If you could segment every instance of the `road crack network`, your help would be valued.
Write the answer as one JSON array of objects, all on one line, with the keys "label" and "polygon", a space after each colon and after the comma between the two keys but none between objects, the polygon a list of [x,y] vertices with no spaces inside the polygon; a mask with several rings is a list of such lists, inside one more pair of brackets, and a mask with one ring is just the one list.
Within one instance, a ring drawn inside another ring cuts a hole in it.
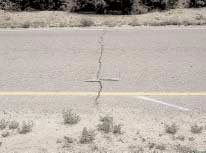
[{"label": "road crack network", "polygon": [[100,103],[98,102],[101,95],[101,94],[103,87],[101,78],[102,66],[102,59],[104,51],[104,38],[106,31],[103,31],[102,36],[101,34],[99,42],[100,46],[100,55],[98,61],[98,68],[96,76],[97,82],[99,84],[99,88],[98,93],[95,99],[95,104],[96,104]]}]

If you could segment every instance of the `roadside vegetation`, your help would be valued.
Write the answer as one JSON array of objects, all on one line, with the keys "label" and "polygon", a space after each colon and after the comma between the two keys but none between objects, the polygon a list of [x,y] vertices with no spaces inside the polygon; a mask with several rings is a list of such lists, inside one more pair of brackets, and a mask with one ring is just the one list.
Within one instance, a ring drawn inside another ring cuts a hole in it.
[{"label": "roadside vegetation", "polygon": [[186,26],[191,25],[206,25],[206,0],[48,0],[0,0],[0,28],[29,28],[52,27],[79,27],[102,26],[110,27],[133,26],[154,26],[177,25],[182,25]]},{"label": "roadside vegetation", "polygon": [[22,123],[20,123],[14,120],[12,121],[10,121],[3,119],[0,122],[0,126],[1,136],[5,138],[11,135],[18,134],[16,133],[22,134],[26,134],[32,131],[32,129],[34,125],[33,121],[29,120],[30,121],[22,121]]},{"label": "roadside vegetation", "polygon": [[80,116],[75,113],[74,113],[72,109],[65,109],[67,110],[63,110],[62,115],[63,115],[64,123],[64,124],[68,124],[72,125],[73,124],[77,124],[80,120]]},{"label": "roadside vegetation", "polygon": [[194,8],[205,7],[206,5],[206,0],[48,0],[1,0],[0,3],[0,8],[6,10],[22,11],[47,10],[63,10],[71,12],[93,12],[97,14],[140,14],[149,12],[153,10],[164,10],[173,9],[179,7],[185,8],[189,8],[196,7]]},{"label": "roadside vegetation", "polygon": [[157,11],[140,15],[93,15],[74,13],[70,13],[63,11],[49,11],[15,12],[6,11],[0,10],[0,28],[44,28],[65,27],[86,27],[95,26],[100,27],[98,26],[111,27],[123,27],[128,26],[132,27],[141,26],[152,26],[181,25],[187,26],[194,25],[206,25],[206,8],[199,8],[197,9],[172,9],[168,11],[160,12]]},{"label": "roadside vegetation", "polygon": [[[110,144],[115,145],[116,149],[121,147],[129,152],[137,152],[141,153],[148,152],[173,152],[182,153],[199,152],[196,147],[191,146],[188,142],[193,143],[200,142],[199,137],[204,137],[205,131],[204,124],[200,123],[191,124],[186,128],[175,122],[169,122],[166,124],[162,124],[162,131],[153,131],[156,133],[160,132],[159,137],[158,138],[156,134],[152,135],[148,135],[147,132],[151,130],[151,127],[140,128],[137,124],[138,129],[134,130],[132,126],[133,132],[128,130],[128,125],[119,123],[114,120],[115,117],[107,115],[101,116],[99,120],[97,120],[96,124],[86,125],[84,121],[88,119],[87,117],[83,118],[82,116],[80,123],[80,116],[78,112],[72,109],[66,109],[60,114],[62,115],[61,122],[61,127],[54,127],[57,129],[53,129],[49,125],[50,129],[46,129],[53,131],[52,135],[56,135],[56,144],[59,149],[63,151],[74,152],[109,152],[109,149],[115,149]],[[33,129],[34,125],[33,121],[30,120],[19,122],[15,120],[10,120],[3,118],[0,122],[0,132],[1,136],[0,147],[6,145],[7,141],[12,141],[16,138],[24,140],[24,135],[31,132],[34,140],[38,127],[34,131]],[[59,123],[58,121],[55,123]],[[41,130],[45,131],[45,129]]]}]

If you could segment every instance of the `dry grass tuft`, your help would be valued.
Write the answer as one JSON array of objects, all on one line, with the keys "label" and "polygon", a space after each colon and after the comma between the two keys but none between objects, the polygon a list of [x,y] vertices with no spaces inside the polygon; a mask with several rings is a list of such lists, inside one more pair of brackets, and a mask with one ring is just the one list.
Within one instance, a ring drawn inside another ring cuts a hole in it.
[{"label": "dry grass tuft", "polygon": [[166,146],[163,144],[157,144],[155,147],[155,149],[163,151],[164,150],[166,150]]},{"label": "dry grass tuft", "polygon": [[9,123],[9,129],[17,129],[19,127],[19,123],[16,121],[12,121],[10,122]]},{"label": "dry grass tuft", "polygon": [[175,148],[175,150],[179,153],[195,153],[197,152],[193,149],[192,148],[180,145],[177,145]]},{"label": "dry grass tuft", "polygon": [[120,124],[114,124],[113,121],[113,117],[109,116],[104,116],[106,117],[100,117],[101,124],[98,124],[97,126],[99,131],[104,131],[102,132],[107,133],[111,132],[115,134],[122,134],[122,125]]},{"label": "dry grass tuft", "polygon": [[72,143],[76,140],[75,139],[67,136],[64,136],[64,141],[65,139],[66,143]]},{"label": "dry grass tuft", "polygon": [[34,125],[33,121],[26,121],[28,122],[24,121],[23,120],[21,127],[18,128],[18,132],[21,134],[25,134],[31,132]]},{"label": "dry grass tuft", "polygon": [[182,141],[186,140],[185,139],[185,136],[181,135],[177,136],[175,139]]},{"label": "dry grass tuft", "polygon": [[121,131],[122,125],[120,124],[116,124],[118,125],[114,125],[113,128],[113,133],[116,134],[122,134],[122,129]]},{"label": "dry grass tuft", "polygon": [[0,128],[1,130],[5,129],[8,125],[9,122],[4,119],[3,118],[0,122]]},{"label": "dry grass tuft", "polygon": [[191,126],[191,132],[194,134],[198,134],[202,133],[203,127],[196,124],[195,124]]},{"label": "dry grass tuft", "polygon": [[174,134],[172,135],[176,134],[179,129],[177,125],[174,123],[170,125],[165,125],[165,132],[169,134]]},{"label": "dry grass tuft", "polygon": [[140,26],[141,25],[138,21],[138,19],[134,18],[132,19],[131,20],[128,24],[128,25],[133,26]]},{"label": "dry grass tuft", "polygon": [[80,120],[79,114],[78,116],[76,113],[74,113],[72,109],[67,109],[69,110],[64,110],[63,113],[64,124],[68,124],[72,125],[73,124],[77,124]]},{"label": "dry grass tuft", "polygon": [[89,27],[94,25],[94,23],[92,19],[87,17],[88,18],[83,17],[85,18],[81,18],[80,21],[80,25],[78,26],[85,27]]},{"label": "dry grass tuft", "polygon": [[21,26],[21,28],[30,28],[30,23],[28,22],[24,22]]},{"label": "dry grass tuft", "polygon": [[7,131],[5,131],[1,133],[2,137],[7,137],[11,134]]},{"label": "dry grass tuft", "polygon": [[86,127],[84,127],[79,141],[81,144],[88,144],[94,141],[95,139],[95,131],[92,130],[88,131]]},{"label": "dry grass tuft", "polygon": [[108,133],[113,131],[113,117],[107,116],[103,117],[100,117],[101,124],[98,124],[98,129],[99,131],[103,131],[104,133]]}]

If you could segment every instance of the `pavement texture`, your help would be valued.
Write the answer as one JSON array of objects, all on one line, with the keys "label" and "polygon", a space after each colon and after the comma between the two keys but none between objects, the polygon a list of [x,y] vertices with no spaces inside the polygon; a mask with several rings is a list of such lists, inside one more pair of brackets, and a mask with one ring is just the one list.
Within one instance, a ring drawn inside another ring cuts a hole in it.
[{"label": "pavement texture", "polygon": [[[206,41],[206,28],[166,28],[154,28],[120,29],[98,29],[50,30],[5,30],[0,31],[0,70],[1,68],[0,83],[1,91],[41,91],[58,91],[81,92],[100,92],[100,87],[99,82],[91,82],[94,80],[101,80],[101,92],[182,92],[202,92],[206,91],[206,71],[204,61],[206,56],[204,39]],[[176,102],[186,98],[186,104],[190,104],[190,99],[203,99],[197,101],[204,101],[204,97],[186,97],[174,97]],[[202,104],[199,108],[203,109]]]},{"label": "pavement texture", "polygon": [[[13,137],[7,142],[2,140],[7,146],[2,148],[4,152],[17,151],[29,151],[31,152],[40,151],[33,146],[42,146],[40,142],[51,141],[46,128],[54,126],[59,128],[55,121],[60,119],[59,115],[64,108],[73,108],[79,112],[84,118],[91,119],[91,123],[96,123],[100,114],[109,114],[115,116],[118,121],[123,122],[129,134],[128,138],[125,140],[125,144],[134,143],[131,132],[136,133],[137,129],[143,130],[144,136],[156,137],[152,134],[160,135],[158,129],[162,129],[162,124],[175,122],[187,128],[194,123],[198,123],[205,126],[206,120],[205,116],[206,108],[206,96],[162,96],[158,95],[148,96],[105,96],[100,94],[107,92],[156,92],[197,93],[206,91],[206,70],[205,66],[206,52],[206,28],[190,27],[192,28],[176,27],[144,27],[133,29],[56,29],[45,30],[41,29],[37,30],[0,30],[0,92],[91,92],[95,92],[96,96],[0,96],[0,110],[3,115],[20,118],[33,118],[39,125],[41,122],[56,123],[51,125],[47,124],[42,128],[46,130],[41,133],[35,132],[37,140],[20,148],[14,147],[17,141],[26,141],[19,138],[17,140]],[[206,136],[196,137],[196,142],[185,141],[182,145],[192,147],[198,147],[203,150],[205,149]],[[55,151],[55,142],[49,142],[43,146],[45,152],[50,152]],[[110,150],[112,152],[124,151],[125,145],[117,145]],[[170,142],[169,138],[163,138],[162,142]],[[89,126],[90,121],[86,121],[82,126]],[[167,152],[174,152],[171,146]],[[182,130],[183,134],[188,135],[188,133]],[[45,121],[45,114],[49,119]],[[106,148],[112,147],[108,143]],[[171,141],[170,145],[175,145]],[[45,133],[46,137],[42,137]],[[31,139],[26,138],[27,141]]]}]

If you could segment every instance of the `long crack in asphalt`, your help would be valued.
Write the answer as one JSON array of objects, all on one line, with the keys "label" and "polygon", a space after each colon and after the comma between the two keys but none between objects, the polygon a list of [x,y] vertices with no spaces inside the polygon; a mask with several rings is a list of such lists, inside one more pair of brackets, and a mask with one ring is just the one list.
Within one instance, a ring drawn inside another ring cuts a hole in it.
[{"label": "long crack in asphalt", "polygon": [[99,84],[99,88],[98,93],[95,99],[95,104],[99,104],[99,98],[100,98],[103,87],[101,79],[102,64],[102,59],[104,51],[104,37],[106,33],[106,31],[103,31],[102,35],[100,37],[100,42],[99,40],[100,48],[100,55],[98,61],[98,68],[96,76],[97,81],[98,79],[97,83]]}]

